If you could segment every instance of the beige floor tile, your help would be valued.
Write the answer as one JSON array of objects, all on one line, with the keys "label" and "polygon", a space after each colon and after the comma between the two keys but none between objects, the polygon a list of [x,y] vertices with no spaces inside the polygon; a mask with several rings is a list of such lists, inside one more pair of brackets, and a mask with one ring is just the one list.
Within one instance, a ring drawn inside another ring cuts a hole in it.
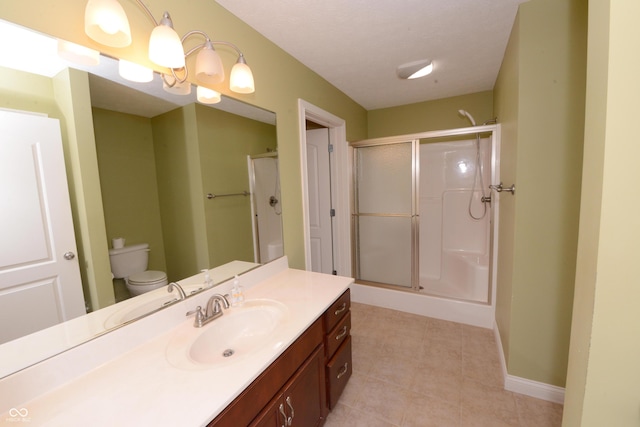
[{"label": "beige floor tile", "polygon": [[492,419],[499,421],[505,425],[518,425],[518,414],[514,394],[499,387],[494,387],[483,384],[464,377],[462,382],[461,399],[461,413],[464,421],[465,414],[475,414],[482,418]]},{"label": "beige floor tile", "polygon": [[562,424],[563,406],[559,404],[538,399],[522,395],[515,394],[515,398],[521,427],[560,427]]},{"label": "beige floor tile", "polygon": [[460,406],[457,404],[453,404],[434,398],[421,396],[418,398],[410,399],[407,404],[401,427],[456,427],[460,426]]},{"label": "beige floor tile", "polygon": [[493,331],[352,302],[353,374],[335,410],[329,415],[325,426],[408,427],[416,426],[425,427],[560,427],[563,406],[505,391],[503,387],[502,372]]},{"label": "beige floor tile", "polygon": [[323,427],[399,427],[398,424],[393,424],[348,406],[349,405],[338,404],[336,408],[329,414]]},{"label": "beige floor tile", "polygon": [[428,397],[437,398],[450,404],[460,405],[461,399],[462,377],[459,373],[450,373],[436,369],[424,368],[416,372],[412,378],[409,389],[423,396]]},{"label": "beige floor tile", "polygon": [[380,380],[375,378],[368,377],[365,383],[365,386],[354,407],[355,408],[365,413],[392,424],[399,425],[402,419],[403,413],[408,391],[398,386]]},{"label": "beige floor tile", "polygon": [[358,373],[359,372],[353,372],[341,396],[340,395],[339,403],[347,405],[352,407],[356,405],[360,397],[363,393],[366,385],[366,381],[367,377]]},{"label": "beige floor tile", "polygon": [[405,355],[385,355],[374,362],[371,368],[368,372],[369,376],[398,386],[403,388],[408,389],[415,374],[420,368],[415,358],[408,357]]}]

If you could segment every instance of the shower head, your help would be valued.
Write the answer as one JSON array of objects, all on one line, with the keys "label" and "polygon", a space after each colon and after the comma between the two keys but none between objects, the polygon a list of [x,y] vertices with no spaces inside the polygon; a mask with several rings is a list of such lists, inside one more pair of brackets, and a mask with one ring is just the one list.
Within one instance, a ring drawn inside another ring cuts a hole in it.
[{"label": "shower head", "polygon": [[459,112],[458,113],[461,117],[465,117],[469,119],[472,124],[472,126],[476,126],[476,123],[474,119],[471,115],[471,114],[466,111],[466,110],[461,109],[457,111]]}]

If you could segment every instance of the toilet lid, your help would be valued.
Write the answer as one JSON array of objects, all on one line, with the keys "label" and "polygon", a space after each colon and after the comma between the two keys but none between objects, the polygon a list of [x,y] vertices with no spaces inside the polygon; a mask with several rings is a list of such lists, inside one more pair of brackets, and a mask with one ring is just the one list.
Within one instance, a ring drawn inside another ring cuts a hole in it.
[{"label": "toilet lid", "polygon": [[155,284],[159,282],[166,281],[167,279],[166,273],[161,271],[148,270],[140,273],[136,273],[129,276],[128,280],[129,284],[134,285],[142,285]]}]

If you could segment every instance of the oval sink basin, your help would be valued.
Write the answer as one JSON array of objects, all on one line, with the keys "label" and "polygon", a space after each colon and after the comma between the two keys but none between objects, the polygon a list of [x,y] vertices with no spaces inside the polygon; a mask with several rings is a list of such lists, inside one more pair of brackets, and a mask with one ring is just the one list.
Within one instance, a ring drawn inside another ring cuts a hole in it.
[{"label": "oval sink basin", "polygon": [[288,318],[288,310],[285,305],[275,300],[260,299],[248,300],[241,306],[224,310],[224,314],[210,323],[199,329],[193,327],[192,334],[179,333],[170,342],[167,351],[168,360],[175,366],[180,367],[210,368],[234,363],[263,348],[280,345],[275,338],[278,327]]}]

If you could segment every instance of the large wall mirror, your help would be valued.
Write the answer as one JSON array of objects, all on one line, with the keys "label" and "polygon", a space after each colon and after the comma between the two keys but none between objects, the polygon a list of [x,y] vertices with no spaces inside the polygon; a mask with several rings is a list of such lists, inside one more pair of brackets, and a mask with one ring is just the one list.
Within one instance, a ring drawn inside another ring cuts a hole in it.
[{"label": "large wall mirror", "polygon": [[[177,298],[165,287],[136,296],[131,294],[123,279],[113,279],[108,252],[114,247],[149,244],[148,270],[165,272],[168,281],[180,281],[188,295],[231,278],[256,266],[282,256],[282,202],[280,194],[275,114],[224,96],[220,104],[206,105],[197,103],[195,93],[189,96],[165,93],[158,75],[150,83],[135,83],[124,80],[118,74],[116,60],[103,56],[97,67],[85,67],[67,63],[63,70],[65,85],[57,82],[58,76],[46,77],[14,68],[12,63],[25,56],[24,49],[0,53],[0,108],[44,114],[61,121],[63,145],[83,128],[85,136],[77,138],[78,147],[89,143],[94,145],[79,155],[86,164],[97,166],[96,182],[77,181],[77,173],[66,165],[72,202],[84,297],[88,314],[63,323],[54,335],[60,335],[60,342],[44,346],[36,339],[56,328],[50,324],[32,326],[28,333],[6,333],[0,340],[0,378],[11,373],[169,304]],[[100,192],[93,195],[102,205],[99,213],[77,212],[84,182]],[[29,307],[19,308],[11,299],[14,309],[3,312],[2,325],[10,325],[12,314],[23,310],[37,316]],[[16,286],[3,286],[2,269],[11,268],[0,266],[0,308],[3,296],[14,293]],[[31,31],[0,20],[0,26],[10,25],[12,31],[27,31],[28,37],[36,36]],[[91,100],[83,109],[77,101],[84,94]],[[7,253],[12,242],[2,239],[3,252]],[[73,118],[62,104],[66,102],[73,105]],[[10,360],[9,354],[21,354],[20,361]],[[58,43],[45,37],[47,43]]]}]

